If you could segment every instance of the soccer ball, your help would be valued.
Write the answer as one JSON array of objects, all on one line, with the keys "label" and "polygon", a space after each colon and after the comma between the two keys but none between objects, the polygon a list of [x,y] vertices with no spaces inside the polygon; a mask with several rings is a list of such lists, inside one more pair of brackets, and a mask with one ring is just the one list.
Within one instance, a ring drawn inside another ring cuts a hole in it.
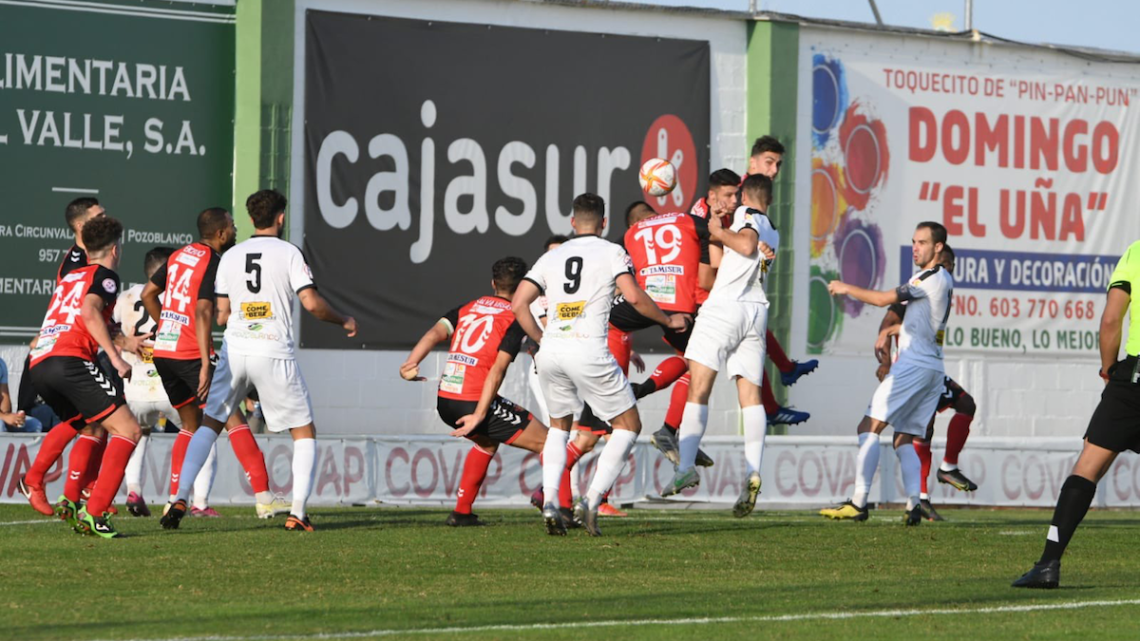
[{"label": "soccer ball", "polygon": [[659,197],[670,193],[676,186],[676,171],[674,167],[669,161],[658,158],[648,160],[642,165],[639,171],[639,180],[642,190],[651,196]]}]

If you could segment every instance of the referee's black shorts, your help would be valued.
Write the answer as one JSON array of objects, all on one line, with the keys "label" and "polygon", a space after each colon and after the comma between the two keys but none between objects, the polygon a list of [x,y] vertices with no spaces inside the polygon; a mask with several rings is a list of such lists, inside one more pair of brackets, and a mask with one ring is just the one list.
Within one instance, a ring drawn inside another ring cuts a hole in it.
[{"label": "referee's black shorts", "polygon": [[1140,382],[1133,382],[1137,375],[1137,357],[1130,356],[1115,364],[1109,371],[1109,379],[1102,394],[1101,399],[1091,419],[1085,435],[1089,443],[1117,452],[1128,450],[1140,453]]}]

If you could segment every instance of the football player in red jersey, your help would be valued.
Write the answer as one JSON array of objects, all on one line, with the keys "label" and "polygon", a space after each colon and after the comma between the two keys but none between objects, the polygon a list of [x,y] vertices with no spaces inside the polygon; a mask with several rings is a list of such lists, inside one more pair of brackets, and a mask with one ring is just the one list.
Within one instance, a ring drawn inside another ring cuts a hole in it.
[{"label": "football player in red jersey", "polygon": [[[70,442],[79,435],[79,439],[70,452],[68,465],[69,473],[64,493],[59,502],[69,495],[77,501],[83,488],[93,481],[98,472],[106,442],[104,430],[96,423],[85,426],[74,426],[65,420],[49,431],[39,449],[36,459],[19,483],[19,489],[38,512],[47,515],[53,514],[53,507],[47,500],[43,484],[43,476],[56,461]],[[74,234],[74,243],[64,256],[57,270],[57,282],[72,271],[88,265],[88,255],[82,236],[83,227],[89,221],[105,216],[105,210],[94,197],[81,197],[70,202],[65,210],[65,221]],[[135,352],[142,341],[126,341],[123,348]],[[29,380],[30,356],[25,360],[24,374]],[[30,344],[30,348],[35,350],[38,340],[38,335]]]},{"label": "football player in red jersey", "polygon": [[[214,369],[211,332],[216,316],[215,280],[221,255],[236,244],[236,228],[231,214],[223,208],[215,207],[202,211],[197,218],[199,241],[180,248],[151,277],[144,287],[141,298],[148,313],[157,325],[153,350],[153,363],[172,406],[178,411],[183,424],[172,448],[169,503],[174,503],[179,493],[180,477],[188,445],[202,421],[203,406],[208,396]],[[274,514],[274,498],[269,490],[268,475],[263,456],[249,428],[236,411],[227,422],[229,440],[254,490],[258,517],[267,518]]]},{"label": "football player in red jersey", "polygon": [[445,522],[450,526],[475,526],[484,524],[470,511],[499,444],[506,444],[537,453],[542,452],[548,429],[525,409],[497,394],[507,369],[518,353],[525,335],[515,319],[510,300],[529,267],[521,258],[509,257],[496,261],[492,267],[492,295],[480,297],[448,312],[423,335],[400,368],[401,376],[407,380],[426,380],[418,375],[419,364],[437,344],[450,339],[449,351],[439,384],[437,410],[441,419],[454,429],[450,435],[470,439],[474,443],[466,459],[460,481],[456,506]]},{"label": "football player in red jersey", "polygon": [[126,465],[140,435],[139,425],[125,404],[123,393],[95,364],[96,352],[101,347],[120,376],[129,378],[131,369],[112,342],[108,324],[121,285],[116,270],[121,254],[122,224],[112,218],[102,217],[85,223],[82,235],[89,266],[72,270],[59,281],[46,315],[35,348],[31,353],[30,373],[35,390],[65,421],[85,425],[99,422],[111,433],[96,485],[87,504],[79,510],[73,498],[60,506],[61,515],[79,531],[109,538],[118,536],[107,511],[122,481]]}]

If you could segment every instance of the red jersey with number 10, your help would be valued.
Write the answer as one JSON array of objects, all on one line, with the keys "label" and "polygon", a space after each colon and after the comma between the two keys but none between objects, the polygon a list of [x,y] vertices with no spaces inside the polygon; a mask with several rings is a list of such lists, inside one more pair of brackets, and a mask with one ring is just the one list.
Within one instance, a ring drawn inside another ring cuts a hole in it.
[{"label": "red jersey with number 10", "polygon": [[99,265],[90,265],[70,271],[59,280],[43,322],[36,346],[30,353],[30,366],[34,367],[45,358],[56,356],[71,356],[94,362],[99,346],[90,333],[81,314],[82,304],[89,293],[103,298],[104,306],[102,314],[104,323],[110,323],[120,285],[119,278],[115,272]]},{"label": "red jersey with number 10", "polygon": [[709,264],[707,220],[686,213],[671,213],[650,217],[635,224],[626,232],[624,245],[632,260],[637,281],[664,312],[693,313],[698,306],[699,264]]},{"label": "red jersey with number 10", "polygon": [[514,359],[520,348],[524,333],[516,321],[509,301],[496,296],[485,296],[450,311],[440,320],[448,326],[451,333],[451,347],[440,381],[438,396],[458,400],[479,400],[487,376],[496,359],[499,352],[506,352]]},{"label": "red jersey with number 10", "polygon": [[[163,289],[161,318],[154,340],[154,356],[179,360],[197,359],[201,357],[197,341],[198,330],[209,333],[211,328],[197,328],[196,306],[199,300],[215,300],[215,280],[220,257],[212,248],[200,243],[192,243],[173,253],[166,264],[159,269],[151,278],[152,283]],[[211,342],[210,353],[214,353]]]}]

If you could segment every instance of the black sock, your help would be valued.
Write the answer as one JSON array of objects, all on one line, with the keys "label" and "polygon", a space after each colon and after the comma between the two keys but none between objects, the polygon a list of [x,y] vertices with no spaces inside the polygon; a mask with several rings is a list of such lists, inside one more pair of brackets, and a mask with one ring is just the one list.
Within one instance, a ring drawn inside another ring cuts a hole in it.
[{"label": "black sock", "polygon": [[1062,488],[1056,505],[1051,527],[1040,562],[1059,561],[1073,535],[1089,509],[1096,490],[1096,483],[1076,475],[1071,475],[1066,480]]}]

